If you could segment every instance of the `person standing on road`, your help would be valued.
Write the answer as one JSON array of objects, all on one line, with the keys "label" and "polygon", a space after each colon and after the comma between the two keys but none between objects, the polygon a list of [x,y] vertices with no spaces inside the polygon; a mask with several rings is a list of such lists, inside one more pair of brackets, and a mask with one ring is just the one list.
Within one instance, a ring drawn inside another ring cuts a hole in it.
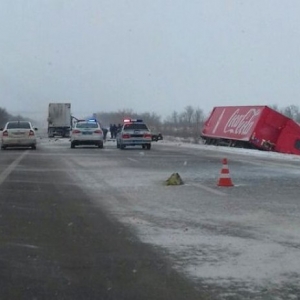
[{"label": "person standing on road", "polygon": [[102,128],[103,132],[103,137],[106,142],[107,132],[108,134],[108,129],[105,127],[106,128]]},{"label": "person standing on road", "polygon": [[112,139],[113,137],[113,126],[114,125],[110,124],[110,133]]},{"label": "person standing on road", "polygon": [[117,127],[114,123],[112,127],[113,129],[113,138],[116,138],[117,128]]}]

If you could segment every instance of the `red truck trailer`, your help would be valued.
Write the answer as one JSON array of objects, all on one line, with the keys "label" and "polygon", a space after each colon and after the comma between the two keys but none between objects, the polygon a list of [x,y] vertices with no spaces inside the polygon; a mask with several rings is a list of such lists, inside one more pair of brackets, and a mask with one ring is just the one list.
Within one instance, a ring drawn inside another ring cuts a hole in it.
[{"label": "red truck trailer", "polygon": [[253,148],[264,150],[275,151],[283,153],[300,154],[300,126],[291,119],[274,110],[267,106],[225,106],[221,107],[215,107],[204,124],[201,135],[206,144],[223,145],[236,147]]}]

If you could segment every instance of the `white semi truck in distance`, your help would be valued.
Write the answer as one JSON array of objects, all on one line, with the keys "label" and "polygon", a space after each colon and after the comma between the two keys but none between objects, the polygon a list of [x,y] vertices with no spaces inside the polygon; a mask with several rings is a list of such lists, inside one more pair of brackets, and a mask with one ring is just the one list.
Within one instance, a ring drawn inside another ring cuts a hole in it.
[{"label": "white semi truck in distance", "polygon": [[60,136],[65,137],[69,137],[70,135],[71,126],[72,122],[71,109],[71,103],[49,103],[48,114],[48,137]]}]

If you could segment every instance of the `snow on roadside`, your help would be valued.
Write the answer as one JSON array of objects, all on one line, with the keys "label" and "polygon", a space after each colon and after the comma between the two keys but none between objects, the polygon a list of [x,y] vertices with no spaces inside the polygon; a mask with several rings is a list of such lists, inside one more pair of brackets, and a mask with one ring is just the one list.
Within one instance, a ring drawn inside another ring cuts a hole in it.
[{"label": "snow on roadside", "polygon": [[300,161],[300,156],[298,155],[278,153],[279,152],[264,151],[253,149],[234,148],[232,147],[220,146],[206,145],[202,143],[197,144],[193,143],[191,139],[173,138],[175,137],[167,137],[163,140],[158,142],[158,144],[161,144],[186,148],[200,150],[206,150],[225,153],[229,153],[243,155],[259,157],[273,159],[292,161]]},{"label": "snow on roadside", "polygon": [[[282,228],[271,215],[262,212],[249,214],[243,212],[240,216],[232,215],[225,211],[215,206],[217,202],[226,202],[225,198],[217,199],[210,198],[206,203],[199,199],[198,207],[180,199],[192,199],[192,191],[175,189],[168,189],[164,191],[160,188],[156,193],[152,193],[152,204],[147,204],[150,198],[144,198],[141,203],[137,191],[135,197],[131,196],[131,206],[128,210],[118,211],[114,208],[115,215],[124,223],[131,227],[143,242],[166,249],[174,260],[177,268],[196,280],[200,279],[206,284],[217,284],[225,289],[234,284],[238,284],[252,294],[263,288],[276,286],[297,285],[300,277],[300,257],[299,246],[300,236],[296,229],[300,222],[286,221]],[[216,209],[209,211],[205,209],[209,206],[214,206]],[[159,203],[153,199],[161,199]],[[295,244],[289,246],[288,241]],[[199,195],[200,199],[204,198]],[[246,218],[242,217],[246,214]]]},{"label": "snow on roadside", "polygon": [[[280,295],[276,299],[293,299],[300,290],[299,282],[300,274],[300,233],[297,229],[300,225],[300,212],[295,201],[295,208],[292,212],[286,211],[281,218],[269,211],[255,205],[260,201],[253,202],[253,207],[249,208],[249,199],[233,199],[230,195],[222,197],[211,194],[196,187],[187,185],[168,188],[159,183],[158,178],[165,178],[168,174],[162,170],[149,170],[138,168],[129,169],[125,167],[119,168],[116,173],[117,162],[112,160],[92,161],[87,157],[80,160],[70,157],[76,161],[70,165],[79,167],[80,172],[74,171],[73,176],[78,176],[89,193],[95,192],[94,198],[97,203],[101,203],[114,217],[131,228],[143,242],[162,248],[174,262],[176,268],[195,280],[208,285],[219,286],[224,289],[224,297],[219,299],[226,299],[227,295],[236,296],[242,291],[259,295],[262,289],[291,289],[287,293]],[[300,157],[262,151],[191,144],[164,140],[157,144],[182,147],[194,149],[236,153],[283,160],[291,160],[300,161]],[[92,166],[96,168],[89,168],[89,172],[84,172],[84,168]],[[106,178],[115,178],[113,184]],[[104,175],[100,170],[103,168],[107,171]],[[288,294],[290,298],[282,296]]]},{"label": "snow on roadside", "polygon": [[[300,235],[296,228],[300,227],[300,216],[298,210],[294,212],[299,218],[277,218],[271,214],[259,210],[250,212],[243,208],[240,215],[235,215],[228,212],[213,208],[215,202],[212,198],[201,208],[206,211],[204,219],[199,213],[203,213],[195,206],[189,208],[186,202],[181,200],[193,198],[192,192],[186,190],[182,195],[177,188],[172,195],[168,195],[171,189],[167,192],[162,188],[156,188],[156,192],[152,193],[152,199],[143,198],[143,205],[139,204],[138,218],[135,213],[131,216],[120,214],[121,221],[132,227],[138,234],[142,241],[168,250],[174,259],[178,268],[196,280],[200,279],[207,284],[218,285],[229,290],[234,286],[239,286],[239,292],[243,290],[251,294],[258,294],[264,289],[274,290],[278,289],[285,290],[290,287],[288,294],[291,298],[296,297],[299,290],[300,266]],[[178,147],[219,152],[235,153],[242,155],[289,161],[300,161],[300,156],[255,150],[212,146],[182,142],[177,142],[164,140],[159,143]],[[286,292],[279,293],[275,291],[278,295],[278,299],[286,299]],[[205,227],[216,228],[222,228],[220,232],[216,230],[206,230]],[[153,203],[153,199],[166,199],[158,203]],[[179,225],[185,222],[189,224],[184,229]],[[235,227],[240,231],[239,235],[234,234]],[[231,224],[223,233],[226,224]],[[167,199],[172,199],[171,207]],[[151,208],[146,204],[152,201]],[[132,210],[134,211],[134,202],[132,202]],[[137,205],[140,200],[135,200]],[[191,222],[196,227],[190,226]],[[138,199],[138,190],[136,197]],[[296,286],[298,290],[294,291]]]}]

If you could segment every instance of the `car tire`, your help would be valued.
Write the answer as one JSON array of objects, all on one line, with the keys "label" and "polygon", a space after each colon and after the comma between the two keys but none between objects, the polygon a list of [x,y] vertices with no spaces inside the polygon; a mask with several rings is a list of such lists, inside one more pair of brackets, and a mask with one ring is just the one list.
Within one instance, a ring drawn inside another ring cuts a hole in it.
[{"label": "car tire", "polygon": [[75,147],[75,143],[73,142],[71,142],[71,148],[74,149]]},{"label": "car tire", "polygon": [[103,149],[103,142],[101,142],[98,144],[98,148]]},{"label": "car tire", "polygon": [[32,145],[31,148],[32,150],[36,150],[36,148],[37,150],[36,145]]},{"label": "car tire", "polygon": [[151,144],[150,143],[146,145],[146,149],[149,150],[151,149]]},{"label": "car tire", "polygon": [[120,145],[117,141],[117,146],[116,144],[117,148],[120,148]]},{"label": "car tire", "polygon": [[125,149],[125,145],[120,145],[120,149],[123,150]]},{"label": "car tire", "polygon": [[1,146],[1,150],[6,150],[6,147],[5,146]]}]

